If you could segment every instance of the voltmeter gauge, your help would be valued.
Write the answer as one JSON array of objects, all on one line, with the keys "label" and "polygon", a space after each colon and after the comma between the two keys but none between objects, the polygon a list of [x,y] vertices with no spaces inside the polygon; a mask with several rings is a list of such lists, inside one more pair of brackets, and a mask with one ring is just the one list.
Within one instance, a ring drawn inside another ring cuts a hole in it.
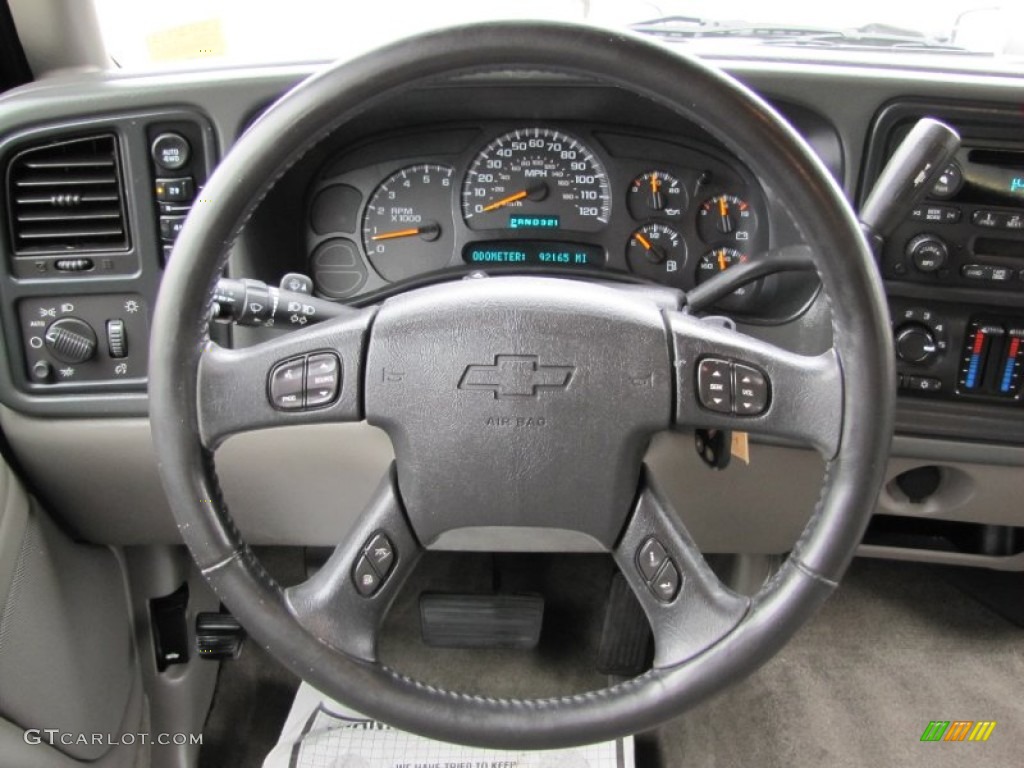
[{"label": "voltmeter gauge", "polygon": [[660,223],[650,223],[634,231],[627,244],[627,259],[630,270],[634,273],[653,280],[678,287],[685,287],[685,267],[687,256],[687,247],[679,232],[670,226]]},{"label": "voltmeter gauge", "polygon": [[698,231],[702,239],[709,244],[725,243],[729,242],[741,244],[753,239],[757,229],[757,218],[751,206],[745,201],[734,195],[722,194],[706,200],[699,208],[697,217]]},{"label": "voltmeter gauge", "polygon": [[651,170],[635,178],[631,183],[628,194],[628,207],[633,217],[640,220],[657,217],[669,219],[679,219],[685,211],[688,203],[686,192],[677,178],[667,172],[656,170]]}]

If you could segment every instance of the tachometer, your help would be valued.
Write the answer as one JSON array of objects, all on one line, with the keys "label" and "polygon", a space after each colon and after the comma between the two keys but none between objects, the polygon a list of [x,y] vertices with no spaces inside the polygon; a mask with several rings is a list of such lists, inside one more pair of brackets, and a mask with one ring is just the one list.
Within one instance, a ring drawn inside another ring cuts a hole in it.
[{"label": "tachometer", "polygon": [[379,185],[368,202],[363,219],[363,243],[368,257],[376,271],[386,280],[397,281],[427,271],[443,268],[452,259],[453,251],[451,179],[453,172],[450,167],[430,164],[421,164],[404,168],[392,174]]},{"label": "tachometer", "polygon": [[598,231],[608,223],[611,212],[610,187],[606,171],[595,153],[577,139],[560,131],[544,128],[530,128],[512,131],[493,140],[474,159],[462,186],[462,212],[467,225],[473,230],[498,229]]}]

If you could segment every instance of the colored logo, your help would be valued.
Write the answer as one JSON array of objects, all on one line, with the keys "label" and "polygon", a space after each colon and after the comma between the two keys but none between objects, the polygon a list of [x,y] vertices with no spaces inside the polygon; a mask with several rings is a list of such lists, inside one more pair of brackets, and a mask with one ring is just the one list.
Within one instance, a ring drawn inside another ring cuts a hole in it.
[{"label": "colored logo", "polygon": [[513,397],[537,397],[540,390],[563,390],[567,388],[575,371],[574,366],[561,366],[539,365],[537,355],[496,355],[494,365],[471,365],[466,368],[458,384],[460,390],[490,391],[494,398]]},{"label": "colored logo", "polygon": [[919,740],[923,742],[957,742],[970,741],[983,742],[989,739],[996,725],[996,721],[930,721]]}]

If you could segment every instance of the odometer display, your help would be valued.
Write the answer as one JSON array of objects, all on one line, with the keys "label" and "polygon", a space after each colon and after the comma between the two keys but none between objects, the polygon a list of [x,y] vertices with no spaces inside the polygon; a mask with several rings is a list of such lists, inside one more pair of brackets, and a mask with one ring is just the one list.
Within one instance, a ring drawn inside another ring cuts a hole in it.
[{"label": "odometer display", "polygon": [[493,140],[475,158],[466,176],[462,190],[462,212],[467,225],[474,230],[524,228],[523,223],[530,222],[534,227],[576,231],[598,231],[607,224],[611,213],[611,195],[607,174],[597,155],[577,139],[557,130],[542,128],[514,130]]}]

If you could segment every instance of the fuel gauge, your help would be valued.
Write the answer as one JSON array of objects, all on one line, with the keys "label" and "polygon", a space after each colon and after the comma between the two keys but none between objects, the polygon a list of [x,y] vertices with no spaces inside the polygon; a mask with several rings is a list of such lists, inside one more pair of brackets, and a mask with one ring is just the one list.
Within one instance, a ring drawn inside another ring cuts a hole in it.
[{"label": "fuel gauge", "polygon": [[666,172],[657,170],[651,170],[635,178],[631,183],[628,195],[628,207],[633,217],[641,220],[654,217],[660,217],[672,219],[681,217],[687,206],[687,193],[677,178]]},{"label": "fuel gauge", "polygon": [[659,282],[681,287],[685,286],[684,273],[687,256],[686,243],[675,229],[663,223],[650,223],[634,231],[627,244],[627,261],[632,272]]}]

